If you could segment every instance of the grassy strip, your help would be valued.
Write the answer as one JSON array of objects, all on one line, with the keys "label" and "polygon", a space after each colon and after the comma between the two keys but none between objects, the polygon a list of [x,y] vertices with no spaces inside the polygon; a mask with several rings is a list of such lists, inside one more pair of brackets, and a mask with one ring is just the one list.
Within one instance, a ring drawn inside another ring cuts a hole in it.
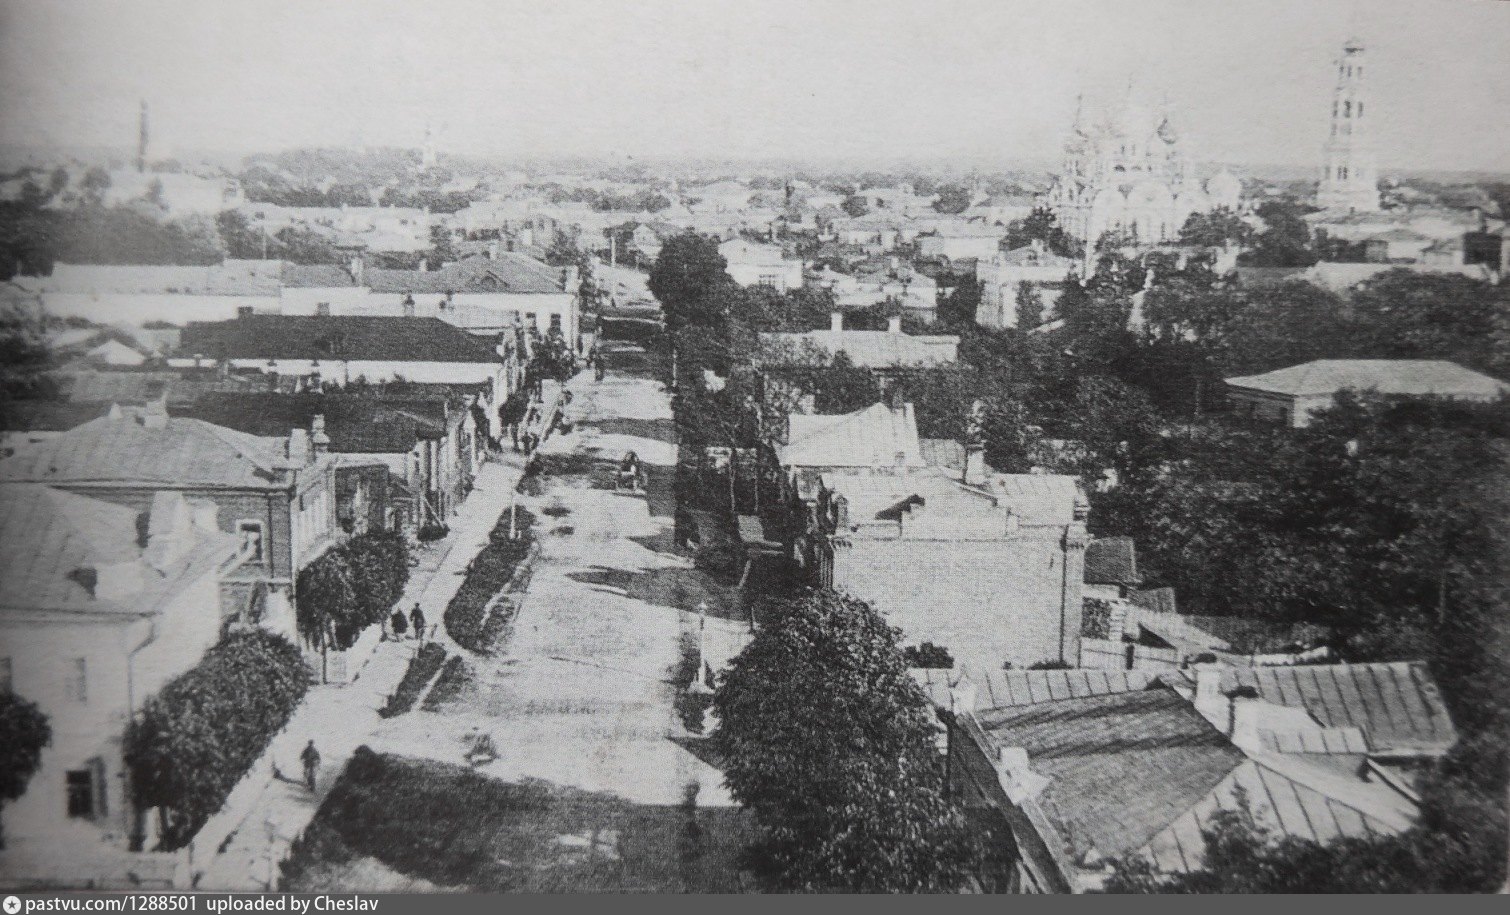
[{"label": "grassy strip", "polygon": [[444,705],[456,699],[472,681],[473,675],[470,667],[461,656],[457,655],[447,660],[439,678],[426,697],[422,707],[426,711],[437,711]]},{"label": "grassy strip", "polygon": [[534,515],[521,507],[517,512],[517,539],[509,540],[510,512],[504,512],[490,534],[488,542],[474,559],[469,567],[463,584],[446,608],[443,618],[447,633],[461,646],[472,651],[484,652],[488,649],[486,612],[489,602],[505,587],[528,552],[533,541]]},{"label": "grassy strip", "polygon": [[412,658],[402,679],[379,712],[381,718],[390,718],[410,711],[427,684],[432,680],[445,662],[447,652],[439,645],[432,642],[422,646],[416,656]]},{"label": "grassy strip", "polygon": [[359,871],[362,860],[369,857],[404,875],[446,886],[485,892],[732,892],[743,888],[736,859],[751,834],[748,818],[739,808],[698,808],[690,791],[687,803],[653,806],[632,804],[621,798],[535,780],[510,783],[479,775],[466,766],[378,754],[361,746],[283,866],[283,890],[296,891]]}]

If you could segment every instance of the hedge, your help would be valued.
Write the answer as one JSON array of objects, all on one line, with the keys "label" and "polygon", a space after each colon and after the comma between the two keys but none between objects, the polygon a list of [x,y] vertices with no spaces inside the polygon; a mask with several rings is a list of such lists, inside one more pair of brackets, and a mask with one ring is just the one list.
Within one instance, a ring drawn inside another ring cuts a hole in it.
[{"label": "hedge", "polygon": [[396,534],[380,532],[354,537],[331,549],[301,570],[297,580],[297,609],[300,634],[316,648],[349,649],[365,629],[386,620],[408,581],[410,556],[406,542]]},{"label": "hedge", "polygon": [[409,664],[403,677],[379,713],[382,718],[394,717],[411,710],[421,693],[445,662],[447,653],[439,644],[431,642],[423,645]]},{"label": "hedge", "polygon": [[486,651],[489,647],[486,630],[486,610],[491,600],[503,590],[528,552],[533,541],[534,515],[520,506],[517,513],[517,539],[509,540],[510,512],[504,512],[491,532],[488,542],[473,560],[460,588],[448,604],[443,616],[446,631],[457,644],[472,651]]},{"label": "hedge", "polygon": [[190,841],[287,722],[307,690],[311,676],[298,648],[282,637],[260,630],[233,633],[206,653],[198,665],[171,681],[159,694],[147,701],[139,717],[127,729],[124,748],[135,800],[141,808],[159,807],[161,850],[176,850]]}]

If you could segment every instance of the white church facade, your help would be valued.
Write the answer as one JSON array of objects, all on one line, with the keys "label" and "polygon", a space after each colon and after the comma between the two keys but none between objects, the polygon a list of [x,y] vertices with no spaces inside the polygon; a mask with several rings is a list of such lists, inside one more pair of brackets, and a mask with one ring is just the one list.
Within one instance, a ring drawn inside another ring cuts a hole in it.
[{"label": "white church facade", "polygon": [[1092,245],[1107,232],[1122,233],[1145,245],[1175,241],[1189,216],[1225,207],[1236,210],[1240,202],[1241,183],[1225,169],[1204,182],[1196,179],[1168,115],[1129,99],[1121,110],[1089,122],[1081,111],[1066,146],[1062,171],[1042,202],[1053,211],[1060,226],[1071,236]]}]

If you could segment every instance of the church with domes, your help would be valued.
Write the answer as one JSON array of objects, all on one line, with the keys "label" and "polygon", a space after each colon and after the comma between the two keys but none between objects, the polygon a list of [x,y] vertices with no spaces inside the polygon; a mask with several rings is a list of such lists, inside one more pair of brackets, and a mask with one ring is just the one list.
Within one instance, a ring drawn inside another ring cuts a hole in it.
[{"label": "church with domes", "polygon": [[1236,177],[1224,170],[1204,182],[1196,179],[1182,149],[1181,140],[1167,113],[1137,103],[1130,97],[1120,110],[1091,120],[1078,110],[1073,132],[1066,145],[1063,169],[1043,201],[1054,213],[1060,226],[1071,236],[1092,245],[1107,232],[1122,233],[1145,245],[1176,240],[1188,216],[1224,207],[1235,210],[1240,203],[1241,185]]}]

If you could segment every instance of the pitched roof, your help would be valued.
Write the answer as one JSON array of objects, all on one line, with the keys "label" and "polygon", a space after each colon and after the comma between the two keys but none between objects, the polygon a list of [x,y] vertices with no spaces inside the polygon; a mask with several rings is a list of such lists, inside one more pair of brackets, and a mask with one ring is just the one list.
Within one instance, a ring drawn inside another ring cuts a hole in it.
[{"label": "pitched roof", "polygon": [[980,722],[997,746],[1024,748],[1032,771],[1050,780],[1036,799],[1076,862],[1097,862],[1135,851],[1205,797],[1248,758],[1181,697],[1168,687],[1143,691],[1116,693],[988,710],[978,713]]},{"label": "pitched roof", "polygon": [[203,295],[253,296],[277,296],[283,269],[283,261],[242,260],[228,259],[217,265],[91,265],[57,264],[49,277],[40,284],[44,291],[69,294],[160,294],[169,293]]},{"label": "pitched roof", "polygon": [[561,270],[516,252],[501,251],[492,257],[469,257],[433,271],[399,270],[368,268],[363,273],[363,283],[376,293],[472,293],[487,292],[510,293],[563,293]]},{"label": "pitched roof", "polygon": [[[138,510],[36,484],[0,484],[0,606],[22,610],[71,610],[101,614],[148,615],[159,605],[151,597],[155,589],[172,583],[146,564]],[[112,599],[94,592],[101,572],[113,568],[134,572],[140,587],[127,597]],[[232,535],[196,529],[192,535],[199,547],[214,546],[227,556],[235,543]]]},{"label": "pitched roof", "polygon": [[217,394],[204,396],[191,406],[173,412],[177,415],[191,417],[251,435],[277,437],[294,428],[309,429],[315,416],[323,416],[331,453],[407,453],[422,439],[439,439],[447,433],[449,422],[460,418],[460,410],[448,416],[444,398],[420,396],[388,400],[372,395],[350,396],[311,394]]},{"label": "pitched roof", "polygon": [[786,466],[919,468],[925,465],[920,449],[915,417],[910,403],[894,410],[883,403],[877,403],[858,411],[841,415],[792,414],[788,420],[788,443],[779,449],[781,463]]},{"label": "pitched roof", "polygon": [[200,355],[212,358],[249,359],[309,359],[398,362],[447,362],[492,363],[500,361],[493,340],[470,333],[434,317],[314,316],[253,314],[226,321],[190,323],[184,330],[179,356]]},{"label": "pitched roof", "polygon": [[1110,584],[1130,586],[1138,584],[1141,580],[1136,567],[1136,553],[1134,541],[1129,537],[1094,538],[1087,544],[1084,559],[1084,582],[1088,584]]},{"label": "pitched roof", "polygon": [[1510,385],[1493,378],[1444,360],[1378,359],[1339,359],[1335,360],[1318,360],[1258,375],[1227,378],[1228,386],[1292,396],[1312,396],[1333,394],[1344,389],[1375,390],[1382,394],[1418,396],[1458,396],[1492,398],[1510,391]]},{"label": "pitched roof", "polygon": [[1007,708],[1060,700],[1136,692],[1148,689],[1159,681],[1158,672],[1145,669],[1125,670],[1074,669],[1070,670],[994,670],[982,672],[969,671],[965,676],[976,691],[976,709]]},{"label": "pitched roof", "polygon": [[1227,668],[1223,678],[1235,685],[1255,687],[1262,699],[1275,704],[1302,708],[1325,727],[1359,727],[1375,753],[1442,753],[1456,743],[1457,733],[1433,678],[1423,662],[1397,662],[1389,663],[1300,665],[1296,666]]},{"label": "pitched roof", "polygon": [[98,418],[49,440],[19,446],[15,454],[0,461],[0,481],[63,484],[121,484],[146,486],[281,489],[289,485],[277,468],[286,447],[283,439],[261,438],[189,418],[168,418],[160,425],[145,424],[139,415]]},{"label": "pitched roof", "polygon": [[830,353],[844,352],[857,367],[873,369],[904,368],[932,368],[956,362],[960,337],[951,335],[921,336],[883,331],[843,330],[816,330],[797,333],[761,333],[762,342],[791,344],[800,348],[804,341]]}]

